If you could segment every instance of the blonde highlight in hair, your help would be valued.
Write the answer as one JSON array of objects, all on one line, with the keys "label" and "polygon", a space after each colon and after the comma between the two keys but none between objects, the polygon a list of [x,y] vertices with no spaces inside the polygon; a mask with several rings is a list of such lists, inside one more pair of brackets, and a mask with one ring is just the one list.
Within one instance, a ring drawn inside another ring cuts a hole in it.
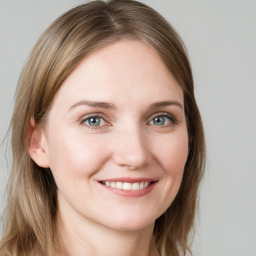
[{"label": "blonde highlight in hair", "polygon": [[183,90],[185,111],[190,141],[188,158],[185,168],[181,187],[175,199],[166,212],[156,220],[154,231],[154,239],[162,256],[180,256],[190,252],[189,235],[194,223],[198,197],[198,188],[203,174],[205,161],[205,144],[202,123],[195,99],[192,73],[188,59],[182,42],[178,35],[165,19],[151,8],[139,2],[130,0],[113,0],[108,2],[100,1],[95,1],[76,7],[59,17],[43,34],[33,49],[29,59],[23,71],[18,84],[15,105],[11,123],[13,161],[8,186],[8,202],[5,212],[4,230],[0,245],[0,256],[24,256],[32,255],[53,256],[59,248],[55,220],[58,207],[57,202],[57,188],[50,169],[45,169],[36,165],[29,156],[28,149],[30,141],[30,132],[29,125],[31,118],[38,124],[43,125],[55,96],[63,82],[86,56],[96,50],[118,40],[135,39],[144,41],[157,52],[179,83]]}]

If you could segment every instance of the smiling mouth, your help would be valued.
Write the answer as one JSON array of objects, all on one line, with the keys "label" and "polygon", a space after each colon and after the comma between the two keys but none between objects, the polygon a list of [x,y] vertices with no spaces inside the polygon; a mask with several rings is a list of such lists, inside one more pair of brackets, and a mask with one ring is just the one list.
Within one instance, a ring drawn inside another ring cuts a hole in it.
[{"label": "smiling mouth", "polygon": [[154,183],[156,182],[154,181],[150,181],[132,182],[134,183],[129,182],[125,182],[117,181],[118,182],[112,181],[101,181],[100,183],[108,187],[115,189],[117,189],[129,191],[133,191],[142,190],[147,188]]}]

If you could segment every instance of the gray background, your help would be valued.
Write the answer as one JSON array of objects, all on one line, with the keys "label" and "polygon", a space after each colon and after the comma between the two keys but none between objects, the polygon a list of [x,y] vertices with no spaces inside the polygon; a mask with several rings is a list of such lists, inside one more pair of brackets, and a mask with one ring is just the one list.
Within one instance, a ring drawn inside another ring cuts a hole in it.
[{"label": "gray background", "polygon": [[[192,1],[184,0],[145,0],[144,2],[153,7],[166,17],[181,35],[188,49],[193,69],[196,87],[196,95],[203,119],[206,133],[208,161],[206,173],[201,189],[201,203],[195,238],[193,246],[196,256],[256,256],[256,134],[256,78],[256,0],[196,0]],[[32,47],[45,28],[59,15],[68,9],[85,1],[71,0],[0,0],[0,141],[4,138],[12,111],[14,91],[20,71]],[[8,173],[8,168],[4,163],[4,147],[2,144],[0,158],[0,213],[4,205],[4,190]]]}]

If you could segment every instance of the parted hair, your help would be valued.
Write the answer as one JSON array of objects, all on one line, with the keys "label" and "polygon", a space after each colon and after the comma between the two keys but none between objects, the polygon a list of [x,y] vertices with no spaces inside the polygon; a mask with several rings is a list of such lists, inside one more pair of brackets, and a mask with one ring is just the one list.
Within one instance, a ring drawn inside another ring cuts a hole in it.
[{"label": "parted hair", "polygon": [[185,166],[183,178],[180,188],[176,197],[165,213],[156,220],[153,235],[157,246],[162,256],[180,256],[191,252],[190,245],[198,201],[198,188],[204,171],[205,159],[205,146],[202,122],[195,98],[193,80],[190,64],[182,41],[174,29],[161,15],[151,8],[140,2],[131,0],[112,0],[108,1],[92,1],[76,7],[63,14],[44,32],[34,47],[28,60],[21,74],[17,87],[15,104],[10,126],[12,155],[12,166],[7,188],[7,204],[2,221],[3,230],[0,245],[0,256],[28,256],[32,255],[49,256],[55,255],[59,245],[56,230],[56,214],[58,209],[57,194],[57,188],[50,169],[44,169],[35,164],[30,157],[28,150],[30,138],[29,122],[33,118],[38,125],[45,122],[52,103],[56,93],[64,81],[87,55],[100,48],[119,40],[130,39],[142,40],[154,49],[176,79],[183,90],[185,113],[190,144],[188,158]]}]

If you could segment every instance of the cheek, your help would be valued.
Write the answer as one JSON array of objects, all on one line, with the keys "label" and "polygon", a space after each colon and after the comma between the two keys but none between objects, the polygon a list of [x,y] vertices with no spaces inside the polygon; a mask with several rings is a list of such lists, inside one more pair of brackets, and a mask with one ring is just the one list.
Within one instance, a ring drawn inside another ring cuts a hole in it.
[{"label": "cheek", "polygon": [[161,167],[162,173],[160,191],[157,198],[157,201],[161,202],[161,206],[160,211],[161,213],[165,212],[172,203],[178,192],[182,179],[185,165],[187,160],[188,152],[188,138],[186,130],[183,132],[179,132],[170,134],[165,137],[160,139],[156,145],[154,154],[156,159],[158,163]]},{"label": "cheek", "polygon": [[50,141],[48,150],[49,150],[50,167],[56,179],[61,179],[66,182],[69,180],[76,180],[80,179],[84,176],[90,176],[97,172],[100,167],[104,162],[107,158],[107,150],[106,146],[107,144],[103,138],[96,139],[89,136],[82,134],[74,134],[70,132],[63,132],[59,129],[58,136],[52,136],[48,139]]},{"label": "cheek", "polygon": [[182,175],[187,160],[188,154],[188,137],[186,132],[181,133],[177,134],[177,136],[171,136],[164,141],[158,148],[159,148],[158,153],[159,161],[167,175],[169,174],[172,175]]}]

